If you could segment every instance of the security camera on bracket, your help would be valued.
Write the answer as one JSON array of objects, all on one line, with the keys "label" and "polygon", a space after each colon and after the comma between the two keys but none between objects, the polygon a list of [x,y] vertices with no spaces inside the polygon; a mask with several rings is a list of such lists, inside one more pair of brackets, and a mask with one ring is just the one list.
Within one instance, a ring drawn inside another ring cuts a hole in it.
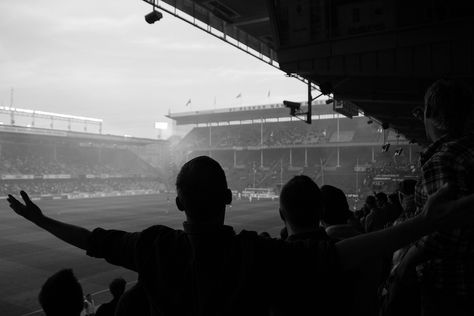
[{"label": "security camera on bracket", "polygon": [[145,21],[149,24],[153,24],[158,21],[162,19],[163,18],[163,14],[160,12],[153,9],[153,11],[146,15],[145,16]]},{"label": "security camera on bracket", "polygon": [[290,109],[290,114],[291,116],[295,116],[300,113],[299,112],[301,107],[301,103],[299,102],[295,102],[284,100],[283,103],[285,106],[286,107]]}]

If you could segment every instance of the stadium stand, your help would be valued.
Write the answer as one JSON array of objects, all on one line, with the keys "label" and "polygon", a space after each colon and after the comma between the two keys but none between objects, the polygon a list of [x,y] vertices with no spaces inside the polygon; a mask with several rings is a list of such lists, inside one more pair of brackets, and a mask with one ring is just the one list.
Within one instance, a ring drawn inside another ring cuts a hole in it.
[{"label": "stadium stand", "polygon": [[[175,156],[189,159],[201,155],[210,155],[221,163],[226,171],[231,188],[241,193],[248,188],[271,188],[275,193],[279,192],[281,185],[296,175],[303,174],[311,176],[319,185],[330,184],[341,188],[348,196],[351,201],[355,199],[360,204],[352,207],[360,207],[365,196],[376,190],[392,190],[405,178],[414,177],[418,172],[416,159],[419,148],[393,132],[384,131],[379,124],[371,124],[368,118],[360,116],[349,119],[339,115],[323,105],[315,113],[312,124],[306,124],[297,120],[288,120],[287,112],[282,113],[280,106],[261,105],[247,108],[231,108],[227,110],[177,113],[169,115],[179,125],[188,125],[192,122],[196,122],[198,126],[193,127],[174,148]],[[384,153],[381,146],[386,143],[392,143],[392,149]],[[248,117],[261,118],[252,120]]]},{"label": "stadium stand", "polygon": [[165,173],[157,167],[165,161],[155,164],[152,158],[160,148],[164,148],[165,144],[154,140],[76,132],[12,126],[0,126],[0,176],[2,180],[0,186],[0,196],[4,196],[8,193],[22,189],[31,192],[34,197],[49,198],[64,198],[129,194],[148,193],[157,192],[165,189],[164,181]]}]

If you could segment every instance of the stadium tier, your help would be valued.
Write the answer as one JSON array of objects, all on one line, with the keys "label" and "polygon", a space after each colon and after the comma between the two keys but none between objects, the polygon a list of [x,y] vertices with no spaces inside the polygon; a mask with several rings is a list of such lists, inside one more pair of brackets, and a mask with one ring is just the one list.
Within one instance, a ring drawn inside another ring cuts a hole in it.
[{"label": "stadium tier", "polygon": [[[341,188],[350,196],[361,197],[375,190],[392,190],[403,178],[414,177],[417,173],[417,159],[420,148],[409,143],[393,131],[384,130],[377,124],[370,123],[368,118],[360,116],[349,119],[341,116],[326,107],[321,106],[313,117],[312,125],[288,117],[288,110],[278,106],[271,107],[267,105],[226,110],[181,113],[168,115],[179,125],[186,125],[196,121],[196,126],[191,129],[174,148],[176,156],[186,160],[199,155],[210,155],[221,163],[225,168],[231,188],[240,192],[250,188],[271,188],[278,193],[281,185],[297,174],[305,174],[313,177],[318,184],[331,184]],[[392,145],[390,150],[383,150],[382,146],[388,143]],[[286,118],[281,110],[286,110]]]},{"label": "stadium tier", "polygon": [[0,126],[0,175],[1,179],[0,196],[4,196],[8,193],[17,192],[21,189],[31,192],[33,196],[40,196],[74,194],[109,194],[121,192],[135,193],[139,191],[147,192],[156,191],[164,188],[160,181],[163,177],[163,172],[159,169],[155,154],[163,148],[164,144],[155,140],[138,138],[54,130],[13,126]]}]

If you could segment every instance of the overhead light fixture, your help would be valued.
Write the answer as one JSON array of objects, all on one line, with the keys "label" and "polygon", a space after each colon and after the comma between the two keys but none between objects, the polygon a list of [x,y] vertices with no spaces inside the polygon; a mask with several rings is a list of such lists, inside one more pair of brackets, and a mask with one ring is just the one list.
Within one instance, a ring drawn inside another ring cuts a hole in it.
[{"label": "overhead light fixture", "polygon": [[153,24],[158,21],[162,19],[163,18],[163,14],[161,12],[157,11],[154,9],[153,11],[146,15],[145,16],[145,21],[149,24]]},{"label": "overhead light fixture", "polygon": [[329,105],[330,104],[332,104],[335,100],[331,98],[329,99],[328,99],[324,102]]},{"label": "overhead light fixture", "polygon": [[372,124],[373,122],[372,118],[371,120],[370,118],[367,122],[368,125]]},{"label": "overhead light fixture", "polygon": [[388,152],[390,148],[390,143],[387,143],[383,145],[382,148],[382,152]]}]

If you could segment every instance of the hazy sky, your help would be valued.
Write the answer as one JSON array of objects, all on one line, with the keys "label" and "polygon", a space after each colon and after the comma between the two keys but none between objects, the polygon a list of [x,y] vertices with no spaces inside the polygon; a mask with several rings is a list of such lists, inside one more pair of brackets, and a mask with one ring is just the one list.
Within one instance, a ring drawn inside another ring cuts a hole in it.
[{"label": "hazy sky", "polygon": [[[102,1],[90,0],[75,1],[53,0],[0,0],[0,103],[5,106],[10,106],[10,89],[14,88],[14,107],[99,118],[104,119],[104,132],[121,135],[126,134],[143,137],[156,137],[154,122],[165,120],[164,115],[170,112],[191,111],[241,105],[280,102],[286,98],[300,100],[305,98],[306,86],[295,79],[285,77],[284,73],[180,20],[165,13],[162,20],[150,26],[144,20],[144,15],[151,11],[151,6],[139,0]],[[241,100],[234,98],[240,93],[244,96]],[[192,102],[188,108],[184,106],[190,98]],[[271,97],[266,97],[270,89]],[[214,97],[218,103],[214,107]]]}]

